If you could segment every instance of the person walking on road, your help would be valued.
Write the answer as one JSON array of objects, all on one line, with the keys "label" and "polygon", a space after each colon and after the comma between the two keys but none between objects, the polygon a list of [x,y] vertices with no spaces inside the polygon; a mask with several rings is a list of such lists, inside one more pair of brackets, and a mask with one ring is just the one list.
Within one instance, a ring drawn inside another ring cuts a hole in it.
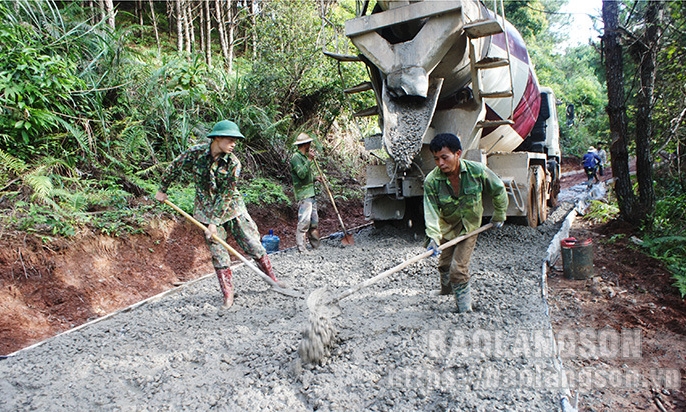
[{"label": "person walking on road", "polygon": [[598,168],[601,162],[601,159],[596,152],[596,150],[592,145],[583,157],[582,160],[582,164],[587,177],[588,178],[587,185],[590,188],[594,183],[598,183],[599,181],[597,174]]},{"label": "person walking on road", "polygon": [[[488,194],[492,199],[494,211],[491,221],[495,230],[503,226],[508,205],[508,197],[503,183],[497,175],[482,163],[461,159],[462,147],[459,137],[448,132],[434,137],[429,146],[434,158],[436,166],[425,178],[424,187],[424,213],[428,248],[438,252],[438,246],[459,236],[473,231],[480,226],[483,213],[483,195]],[[472,236],[454,246],[444,249],[439,256],[438,267],[441,283],[440,295],[454,294],[458,313],[470,312],[472,307],[469,264],[478,236]]]},{"label": "person walking on road", "polygon": [[297,149],[290,161],[292,178],[295,198],[299,205],[298,210],[298,221],[296,231],[296,242],[299,253],[306,253],[305,237],[307,237],[313,249],[319,248],[321,243],[320,236],[318,229],[318,215],[315,194],[314,184],[315,178],[313,168],[313,164],[316,154],[311,148],[312,137],[305,133],[300,133],[297,137],[294,143]]},{"label": "person walking on road", "polygon": [[206,238],[223,297],[223,308],[231,307],[234,300],[234,286],[232,281],[231,258],[227,250],[220,244],[213,240],[213,234],[225,241],[229,232],[244,252],[254,259],[261,270],[280,286],[285,285],[276,278],[270,259],[260,241],[258,227],[248,213],[241,194],[238,189],[237,184],[241,169],[241,163],[233,152],[237,141],[244,138],[236,124],[228,120],[223,120],[215,124],[208,136],[212,142],[193,146],[174,159],[163,175],[155,198],[162,203],[167,199],[166,191],[173,182],[179,179],[184,172],[190,175],[195,185],[194,218],[207,226]]},{"label": "person walking on road", "polygon": [[605,150],[603,149],[604,145],[603,142],[597,142],[596,147],[596,152],[600,160],[600,162],[598,166],[598,172],[600,176],[604,176],[604,170],[607,164],[607,154]]}]

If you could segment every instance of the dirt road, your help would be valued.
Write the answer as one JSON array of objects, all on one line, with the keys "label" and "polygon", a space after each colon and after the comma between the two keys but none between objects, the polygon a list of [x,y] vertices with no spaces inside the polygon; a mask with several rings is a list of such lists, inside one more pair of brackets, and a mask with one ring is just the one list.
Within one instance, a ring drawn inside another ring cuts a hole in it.
[{"label": "dirt road", "polygon": [[[333,320],[340,334],[332,355],[321,365],[302,365],[296,352],[308,313],[303,299],[289,298],[273,292],[246,268],[237,268],[235,277],[239,293],[233,308],[225,314],[216,310],[221,303],[216,278],[207,276],[139,306],[59,336],[0,361],[0,409],[9,410],[225,410],[491,410],[552,411],[560,408],[559,371],[549,344],[550,324],[547,305],[541,295],[541,263],[566,211],[562,208],[555,212],[546,224],[536,229],[508,224],[501,230],[480,235],[472,262],[475,313],[456,315],[451,297],[431,297],[428,291],[437,287],[436,258],[427,259],[341,302],[342,314]],[[355,235],[355,246],[342,247],[338,240],[328,240],[322,249],[304,256],[290,250],[273,256],[274,265],[303,295],[326,284],[340,291],[424,251],[421,236],[389,227],[381,229],[368,228]]]}]

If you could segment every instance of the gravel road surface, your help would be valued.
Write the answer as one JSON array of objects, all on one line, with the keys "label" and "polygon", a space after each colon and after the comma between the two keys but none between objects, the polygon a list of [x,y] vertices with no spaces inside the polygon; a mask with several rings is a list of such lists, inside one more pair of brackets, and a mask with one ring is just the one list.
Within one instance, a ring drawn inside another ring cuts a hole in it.
[{"label": "gravel road surface", "polygon": [[[538,229],[514,224],[480,234],[471,264],[475,311],[468,314],[455,314],[454,297],[433,297],[428,292],[439,287],[435,258],[428,258],[341,301],[341,314],[331,320],[339,333],[330,356],[318,365],[303,364],[296,353],[309,317],[305,301],[273,292],[247,268],[236,268],[234,278],[239,294],[232,309],[222,312],[217,280],[212,274],[150,300],[13,354],[0,362],[0,410],[46,410],[57,411],[92,410],[142,411],[147,410],[262,410],[266,411],[395,410],[553,411],[561,409],[561,374],[556,365],[547,304],[542,296],[541,267],[549,245],[571,205],[564,202]],[[355,234],[355,246],[342,247],[340,240],[328,239],[319,250],[303,255],[291,250],[272,255],[276,271],[304,296],[324,285],[335,293],[365,280],[423,251],[423,237],[393,227],[367,228]]]}]

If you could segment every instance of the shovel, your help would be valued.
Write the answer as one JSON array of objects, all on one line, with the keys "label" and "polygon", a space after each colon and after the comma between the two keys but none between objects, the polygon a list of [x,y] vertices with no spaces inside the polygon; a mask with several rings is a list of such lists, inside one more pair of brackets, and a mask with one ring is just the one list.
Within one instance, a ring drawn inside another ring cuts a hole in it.
[{"label": "shovel", "polygon": [[[327,356],[335,335],[335,329],[329,318],[338,316],[342,312],[338,304],[342,300],[361,290],[382,280],[416,262],[434,254],[434,250],[428,250],[423,253],[415,256],[363,282],[351,287],[339,294],[334,296],[328,294],[326,286],[311,292],[306,301],[310,313],[308,326],[303,332],[303,339],[300,344],[298,351],[303,361],[310,363],[320,362],[323,358]],[[438,250],[443,250],[493,227],[491,222],[471,232],[451,240],[439,246]]]},{"label": "shovel", "polygon": [[346,229],[341,216],[336,205],[334,198],[330,190],[328,185],[327,180],[315,158],[313,161],[319,173],[322,178],[322,182],[327,193],[330,199],[334,209],[336,213],[344,234],[344,236],[341,243],[344,245],[353,245],[354,241],[353,237],[349,234]]},{"label": "shovel", "polygon": [[[303,296],[299,293],[291,289],[282,288],[267,275],[264,273],[245,257],[239,253],[227,243],[215,234],[213,234],[212,239],[219,243],[233,255],[242,261],[250,269],[257,274],[277,292],[287,296],[302,298]],[[186,218],[204,231],[208,228],[173,203],[167,199],[163,202],[171,207]]]}]

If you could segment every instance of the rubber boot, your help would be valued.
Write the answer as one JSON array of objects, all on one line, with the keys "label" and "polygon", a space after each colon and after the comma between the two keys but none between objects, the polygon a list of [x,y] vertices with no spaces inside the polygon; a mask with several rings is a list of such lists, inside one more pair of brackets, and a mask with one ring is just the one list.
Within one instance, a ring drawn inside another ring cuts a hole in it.
[{"label": "rubber boot", "polygon": [[321,246],[321,241],[318,229],[314,228],[315,229],[310,229],[307,233],[308,238],[311,245],[313,249],[317,249]]},{"label": "rubber boot", "polygon": [[435,290],[431,291],[431,296],[447,296],[453,294],[453,289],[450,283],[449,273],[440,273],[440,278],[439,278],[441,286],[440,290]]},{"label": "rubber boot", "polygon": [[283,288],[287,287],[286,283],[277,279],[273,270],[270,259],[269,260],[268,255],[265,255],[259,259],[256,259],[256,261],[263,272],[269,276],[279,287]]},{"label": "rubber boot", "polygon": [[472,306],[471,291],[470,282],[460,284],[452,284],[453,292],[456,299],[456,304],[458,313],[466,313],[472,311]]},{"label": "rubber boot", "polygon": [[302,253],[306,253],[308,252],[304,243],[304,233],[301,232],[297,230],[295,235],[296,239],[296,244],[299,252]]},{"label": "rubber boot", "polygon": [[230,268],[226,268],[222,269],[216,269],[216,273],[218,278],[221,291],[223,296],[224,302],[222,308],[226,309],[230,308],[233,304],[234,298],[234,290],[232,282],[232,273]]}]

